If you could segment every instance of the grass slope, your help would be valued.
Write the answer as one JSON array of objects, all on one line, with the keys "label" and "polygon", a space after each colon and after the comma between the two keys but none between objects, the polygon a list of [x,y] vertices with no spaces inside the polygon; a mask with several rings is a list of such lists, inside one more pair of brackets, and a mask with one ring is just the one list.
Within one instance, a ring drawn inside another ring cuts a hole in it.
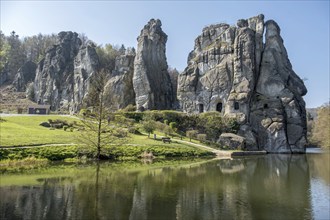
[{"label": "grass slope", "polygon": [[48,120],[49,119],[55,120],[56,119],[61,119],[69,121],[76,120],[71,118],[62,116],[54,116],[49,115],[45,116],[27,116],[3,117],[4,121],[0,122],[0,147],[17,146],[27,146],[31,145],[52,144],[61,144],[74,143],[75,140],[73,132],[55,129],[54,131],[39,125],[40,123]]},{"label": "grass slope", "polygon": [[[63,160],[63,159],[76,157],[79,150],[78,147],[71,144],[79,144],[74,136],[80,131],[76,131],[71,132],[60,129],[51,130],[39,125],[43,121],[59,119],[66,120],[69,122],[77,119],[75,119],[63,116],[26,116],[4,117],[5,121],[0,122],[1,131],[0,132],[0,147],[19,146],[48,145],[55,144],[66,144],[69,146],[32,147],[34,148],[4,149],[0,150],[0,159],[21,159],[29,157],[44,158],[51,160]],[[131,134],[124,144],[108,146],[104,151],[104,155],[112,158],[133,157],[135,158],[140,156],[144,151],[152,152],[154,156],[163,157],[188,157],[209,156],[213,155],[211,152],[195,147],[185,143],[181,143],[173,139],[171,144],[167,143],[163,143],[160,139],[155,140],[144,135],[135,135]]]}]

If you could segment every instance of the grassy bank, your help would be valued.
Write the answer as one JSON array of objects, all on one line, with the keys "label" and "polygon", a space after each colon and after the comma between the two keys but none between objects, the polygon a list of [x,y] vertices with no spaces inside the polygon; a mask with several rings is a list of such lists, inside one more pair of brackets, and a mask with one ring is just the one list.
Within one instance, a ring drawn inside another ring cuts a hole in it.
[{"label": "grassy bank", "polygon": [[1,131],[0,147],[17,146],[26,146],[46,144],[59,144],[74,143],[75,141],[73,136],[73,132],[56,129],[54,130],[38,125],[42,122],[46,122],[50,119],[53,120],[58,119],[67,120],[69,123],[77,119],[61,116],[54,116],[49,115],[45,116],[27,116],[3,117],[0,123]]},{"label": "grassy bank", "polygon": [[[64,160],[70,158],[91,158],[95,157],[95,150],[88,148],[83,149],[75,136],[80,133],[76,128],[73,131],[61,129],[51,129],[38,125],[42,122],[59,119],[72,122],[77,119],[63,116],[54,116],[46,115],[44,116],[27,116],[3,117],[0,123],[1,128],[0,153],[0,160],[20,160],[32,157],[38,159],[46,159],[51,161],[60,160]],[[102,157],[105,159],[116,159],[139,158],[146,153],[159,158],[182,157],[191,157],[214,156],[214,154],[210,152],[188,144],[179,142],[172,138],[172,143],[163,143],[160,138],[155,140],[142,134],[129,134],[124,144],[110,145],[102,149]],[[65,144],[62,146],[55,146],[55,144]],[[24,148],[26,146],[32,146]]]},{"label": "grassy bank", "polygon": [[[213,156],[213,153],[203,150],[188,146],[178,144],[170,145],[165,146],[160,144],[159,145],[155,144],[156,145],[132,145],[110,146],[107,147],[102,150],[102,158],[116,159],[139,158],[145,152],[150,152],[156,157],[166,158],[181,157],[194,157]],[[40,159],[47,159],[52,161],[59,160],[63,160],[68,158],[72,158],[83,157],[92,158],[95,153],[96,152],[90,149],[86,151],[77,146],[45,146],[43,147],[21,148],[4,148],[0,149],[0,160],[17,160],[32,157]]]}]

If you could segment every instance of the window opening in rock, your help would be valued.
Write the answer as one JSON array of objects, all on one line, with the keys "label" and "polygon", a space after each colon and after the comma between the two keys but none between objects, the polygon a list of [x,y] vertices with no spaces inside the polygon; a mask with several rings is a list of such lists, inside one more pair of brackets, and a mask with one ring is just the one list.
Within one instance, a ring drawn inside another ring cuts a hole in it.
[{"label": "window opening in rock", "polygon": [[203,113],[204,111],[204,105],[203,104],[199,104],[199,113]]},{"label": "window opening in rock", "polygon": [[239,103],[238,102],[234,102],[234,109],[237,110],[239,109]]},{"label": "window opening in rock", "polygon": [[220,101],[216,106],[216,111],[221,112],[222,110],[222,104]]}]

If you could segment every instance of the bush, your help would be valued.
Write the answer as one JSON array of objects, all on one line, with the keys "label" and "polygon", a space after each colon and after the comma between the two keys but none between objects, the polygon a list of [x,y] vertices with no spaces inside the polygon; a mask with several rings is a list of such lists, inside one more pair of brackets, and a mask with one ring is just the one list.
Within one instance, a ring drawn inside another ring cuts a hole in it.
[{"label": "bush", "polygon": [[67,158],[73,158],[77,156],[77,147],[75,146],[47,146],[49,147],[44,147],[24,148],[20,148],[0,149],[0,160],[7,159],[21,159],[29,157],[41,158],[45,158],[51,160],[63,160]]},{"label": "bush", "polygon": [[128,112],[135,112],[136,110],[136,106],[135,106],[131,104],[130,104],[124,108],[123,111]]},{"label": "bush", "polygon": [[68,128],[68,126],[63,126],[63,130],[66,131]]},{"label": "bush", "polygon": [[202,143],[204,143],[206,140],[206,136],[208,135],[204,134],[197,134],[197,139]]},{"label": "bush", "polygon": [[123,112],[122,114],[127,118],[134,119],[135,121],[136,122],[140,122],[143,118],[144,113],[142,112]]},{"label": "bush", "polygon": [[135,126],[132,126],[128,127],[128,132],[132,134],[138,134],[138,130],[137,129]]},{"label": "bush", "polygon": [[190,130],[186,132],[186,136],[190,139],[190,142],[192,138],[195,138],[198,132],[197,130]]},{"label": "bush", "polygon": [[128,137],[127,136],[127,131],[125,129],[119,128],[114,131],[114,136],[120,138]]}]

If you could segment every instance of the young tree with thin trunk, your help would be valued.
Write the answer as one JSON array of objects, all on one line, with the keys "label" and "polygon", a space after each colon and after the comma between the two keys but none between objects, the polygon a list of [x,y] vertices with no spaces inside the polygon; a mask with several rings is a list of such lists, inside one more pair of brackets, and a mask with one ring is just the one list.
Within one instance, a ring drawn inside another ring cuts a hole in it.
[{"label": "young tree with thin trunk", "polygon": [[106,84],[108,80],[109,74],[105,70],[101,70],[92,75],[90,79],[90,86],[87,97],[85,101],[91,110],[92,111],[86,111],[81,117],[81,122],[83,126],[82,132],[80,134],[79,138],[83,144],[85,149],[88,151],[93,148],[92,152],[96,151],[96,155],[92,154],[98,159],[101,159],[101,153],[105,146],[112,144],[118,141],[123,138],[121,134],[120,138],[117,131],[118,129],[118,125],[111,125],[111,112],[106,108],[105,103],[105,90]]}]

